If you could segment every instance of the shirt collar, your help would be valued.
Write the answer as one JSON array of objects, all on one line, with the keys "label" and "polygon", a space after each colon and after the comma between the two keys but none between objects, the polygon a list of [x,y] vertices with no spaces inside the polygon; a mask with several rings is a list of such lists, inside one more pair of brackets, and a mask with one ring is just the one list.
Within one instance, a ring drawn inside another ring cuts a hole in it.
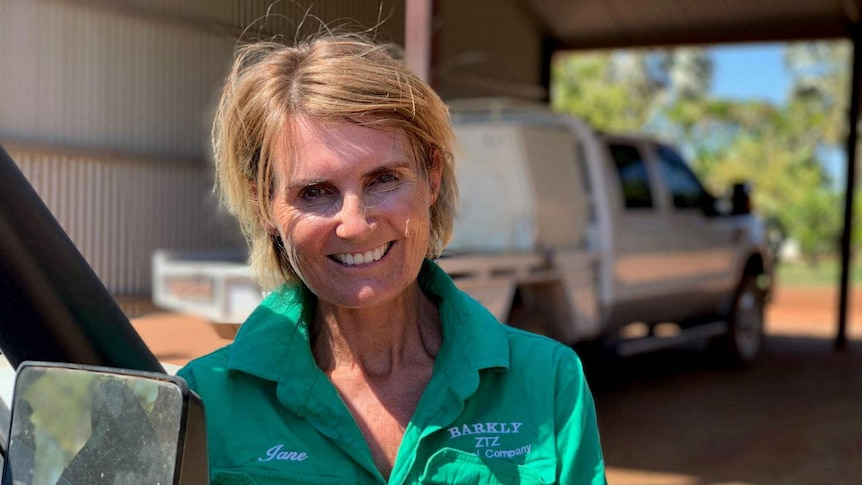
[{"label": "shirt collar", "polygon": [[[308,289],[302,285],[294,286],[284,285],[269,294],[247,319],[240,328],[230,349],[227,366],[229,370],[238,370],[267,380],[278,381],[283,373],[285,366],[291,363],[295,364],[301,362],[305,365],[314,365],[310,350],[308,330],[314,299]],[[286,359],[290,354],[291,360]]]},{"label": "shirt collar", "polygon": [[[292,388],[310,388],[321,375],[311,353],[308,328],[314,305],[314,297],[304,285],[294,286],[285,285],[270,294],[242,325],[229,352],[228,369],[241,371],[271,381],[289,380]],[[421,288],[438,306],[444,339],[436,366],[449,377],[453,390],[465,400],[478,387],[478,371],[490,368],[509,368],[508,340],[503,327],[490,312],[457,288],[449,276],[438,265],[427,259],[423,264],[418,280]]]}]

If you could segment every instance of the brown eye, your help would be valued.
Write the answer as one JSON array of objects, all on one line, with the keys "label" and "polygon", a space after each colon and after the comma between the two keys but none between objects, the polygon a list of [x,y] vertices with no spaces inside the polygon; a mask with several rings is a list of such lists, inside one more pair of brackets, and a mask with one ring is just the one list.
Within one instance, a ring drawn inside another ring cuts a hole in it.
[{"label": "brown eye", "polygon": [[386,184],[396,182],[398,179],[395,173],[388,172],[379,175],[375,180],[376,183]]},{"label": "brown eye", "polygon": [[327,193],[322,187],[318,186],[311,186],[303,189],[300,194],[300,198],[305,201],[312,201],[317,199],[321,197]]}]

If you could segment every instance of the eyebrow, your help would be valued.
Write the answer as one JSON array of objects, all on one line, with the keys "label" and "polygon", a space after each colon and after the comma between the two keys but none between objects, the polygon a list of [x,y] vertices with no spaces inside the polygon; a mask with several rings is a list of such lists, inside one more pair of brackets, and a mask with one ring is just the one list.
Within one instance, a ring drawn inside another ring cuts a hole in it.
[{"label": "eyebrow", "polygon": [[[379,173],[395,169],[409,168],[412,164],[411,160],[405,159],[400,159],[389,162],[381,164],[362,174],[363,177],[370,177]],[[307,179],[297,179],[290,182],[287,187],[288,190],[293,190],[323,184],[329,183],[329,179],[319,178],[311,178]]]}]

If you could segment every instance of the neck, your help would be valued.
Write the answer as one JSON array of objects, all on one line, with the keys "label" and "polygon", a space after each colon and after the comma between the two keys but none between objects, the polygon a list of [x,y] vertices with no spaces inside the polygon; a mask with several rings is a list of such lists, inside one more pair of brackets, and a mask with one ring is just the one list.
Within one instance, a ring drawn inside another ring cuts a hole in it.
[{"label": "neck", "polygon": [[319,301],[314,319],[312,349],[318,364],[324,372],[330,374],[337,368],[351,368],[359,371],[370,378],[385,378],[402,369],[424,364],[434,360],[442,341],[442,334],[436,307],[422,292],[418,284],[414,284],[395,300],[370,308],[357,309],[340,307]]}]

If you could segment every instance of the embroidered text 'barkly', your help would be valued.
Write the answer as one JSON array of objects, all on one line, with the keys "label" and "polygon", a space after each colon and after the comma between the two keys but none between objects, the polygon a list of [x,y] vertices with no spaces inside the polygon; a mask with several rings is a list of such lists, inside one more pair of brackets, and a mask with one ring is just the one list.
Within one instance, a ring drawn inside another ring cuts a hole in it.
[{"label": "embroidered text 'barkly'", "polygon": [[483,434],[517,434],[523,422],[486,422],[484,423],[479,423],[465,424],[461,426],[457,426],[448,428],[450,434],[450,438],[455,438],[466,435]]}]

